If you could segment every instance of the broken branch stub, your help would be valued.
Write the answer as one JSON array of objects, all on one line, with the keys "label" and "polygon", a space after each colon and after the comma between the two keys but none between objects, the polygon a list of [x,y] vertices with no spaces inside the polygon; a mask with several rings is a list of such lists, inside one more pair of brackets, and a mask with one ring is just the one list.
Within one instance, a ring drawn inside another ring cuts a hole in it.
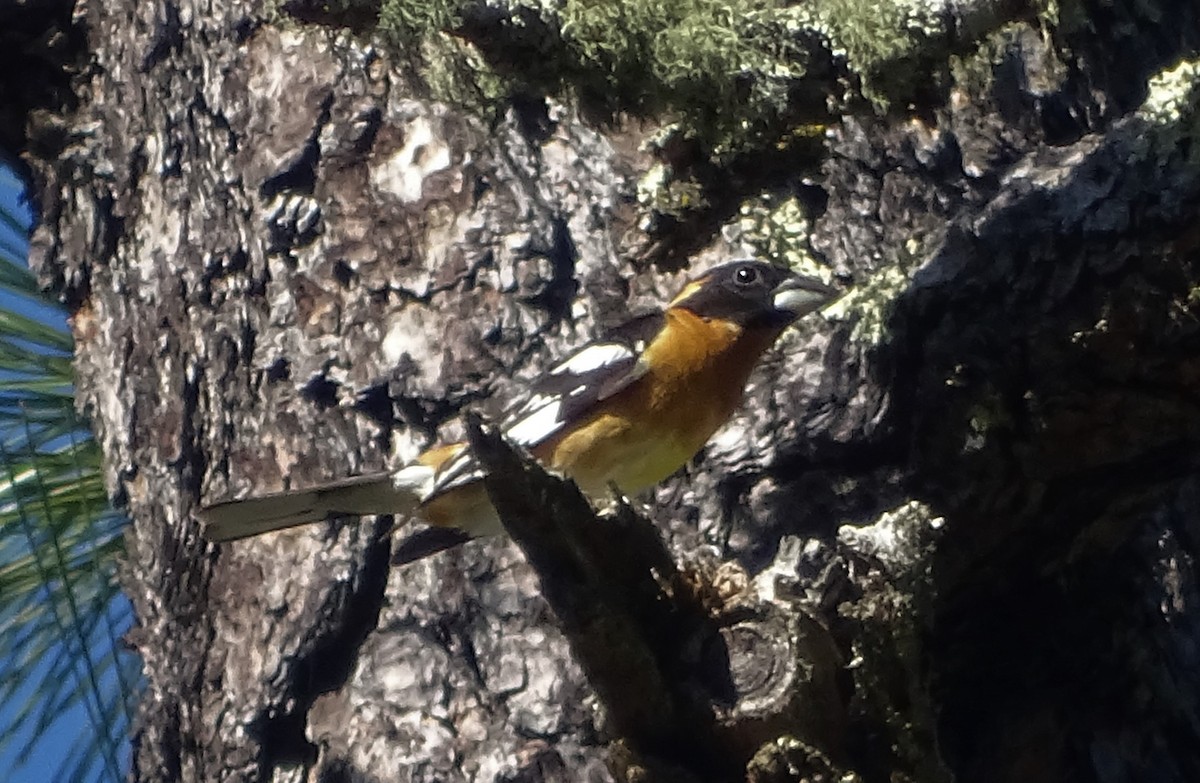
[{"label": "broken branch stub", "polygon": [[827,717],[828,698],[813,699],[811,687],[793,687],[809,681],[808,634],[798,633],[779,608],[765,602],[731,613],[717,612],[703,600],[704,587],[693,584],[705,569],[692,573],[678,569],[654,525],[622,502],[613,513],[599,516],[573,483],[546,473],[536,462],[510,447],[498,433],[484,428],[476,416],[467,417],[468,442],[486,473],[485,487],[505,527],[538,574],[543,595],[555,613],[577,659],[606,708],[615,739],[613,762],[650,780],[680,780],[684,770],[696,780],[729,781],[744,777],[746,764],[762,744],[781,734],[811,735],[804,712],[819,700]]}]

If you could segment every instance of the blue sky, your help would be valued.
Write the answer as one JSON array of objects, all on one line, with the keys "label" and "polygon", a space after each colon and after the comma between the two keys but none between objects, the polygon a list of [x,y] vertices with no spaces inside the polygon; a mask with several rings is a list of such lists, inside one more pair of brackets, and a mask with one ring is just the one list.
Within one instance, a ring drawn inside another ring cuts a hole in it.
[{"label": "blue sky", "polygon": [[[0,162],[0,211],[15,215],[27,226],[31,224],[32,216],[30,209],[24,198],[24,184],[11,169]],[[0,289],[0,308],[11,309],[24,315],[27,315],[66,331],[67,327],[65,315],[61,312]],[[0,248],[9,248],[21,251],[22,257],[28,242],[27,237],[13,232],[5,222],[0,222]]]},{"label": "blue sky", "polygon": [[[85,704],[76,699],[74,705],[62,710],[22,765],[16,766],[19,751],[26,742],[30,732],[24,732],[7,751],[0,751],[0,779],[5,783],[51,783],[66,752],[79,746],[80,739],[91,730],[92,720]],[[0,291],[0,309],[15,311],[61,329],[66,330],[66,319],[61,311],[6,291]],[[0,164],[0,211],[18,215],[27,225],[31,219],[30,211],[22,199],[23,183],[11,170]],[[10,726],[26,695],[35,695],[36,684],[51,669],[48,661],[40,672],[35,672],[25,693],[0,705],[0,732]],[[15,254],[27,245],[26,237],[0,221],[0,256]],[[88,642],[93,656],[104,654],[112,649],[113,634],[110,627],[99,630]],[[123,597],[108,608],[115,627],[122,628],[128,623],[129,607]],[[110,667],[99,685],[99,692],[120,693],[115,673]],[[102,767],[93,770],[87,781],[109,781],[114,777]],[[128,769],[128,742],[119,749],[119,764],[123,771]],[[0,668],[10,668],[15,662],[0,660]],[[78,670],[73,680],[87,682]],[[97,713],[93,701],[92,714]],[[10,540],[4,546],[14,546]]]}]

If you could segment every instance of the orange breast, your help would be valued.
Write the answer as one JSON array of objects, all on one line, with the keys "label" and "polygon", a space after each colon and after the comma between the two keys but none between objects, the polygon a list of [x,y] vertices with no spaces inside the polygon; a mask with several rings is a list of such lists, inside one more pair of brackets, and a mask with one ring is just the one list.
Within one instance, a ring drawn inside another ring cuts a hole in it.
[{"label": "orange breast", "polygon": [[541,445],[533,453],[547,465],[575,479],[588,495],[604,494],[612,481],[626,494],[634,494],[665,479],[694,456],[740,405],[747,379],[762,353],[770,346],[779,332],[746,332],[725,323],[705,320],[683,310],[670,310],[668,328],[646,349],[644,358],[650,369],[643,377],[601,405],[599,410],[565,435]]}]

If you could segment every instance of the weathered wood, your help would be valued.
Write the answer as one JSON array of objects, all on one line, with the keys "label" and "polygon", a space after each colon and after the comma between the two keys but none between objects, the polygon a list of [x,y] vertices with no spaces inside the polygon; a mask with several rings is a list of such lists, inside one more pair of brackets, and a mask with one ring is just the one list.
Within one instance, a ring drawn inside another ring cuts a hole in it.
[{"label": "weathered wood", "polygon": [[677,566],[651,523],[618,498],[612,511],[598,517],[576,487],[543,472],[536,464],[512,451],[498,434],[485,432],[477,420],[467,422],[470,445],[487,471],[487,490],[506,528],[538,574],[541,592],[554,612],[576,658],[605,707],[612,733],[630,753],[623,765],[677,768],[696,780],[725,781],[739,777],[758,747],[782,734],[805,734],[819,724],[804,718],[820,702],[824,724],[815,735],[836,742],[837,732],[828,730],[842,718],[832,684],[841,663],[832,642],[817,643],[826,633],[810,618],[785,614],[772,604],[758,601],[743,588],[733,595],[721,596],[721,571],[696,567],[684,573]]}]

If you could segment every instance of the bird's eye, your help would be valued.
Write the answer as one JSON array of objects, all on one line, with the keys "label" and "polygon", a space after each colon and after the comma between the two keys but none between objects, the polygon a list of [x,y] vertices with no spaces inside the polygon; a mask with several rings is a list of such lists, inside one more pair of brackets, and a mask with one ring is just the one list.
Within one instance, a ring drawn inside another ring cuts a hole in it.
[{"label": "bird's eye", "polygon": [[741,286],[747,286],[752,285],[758,281],[759,275],[758,270],[750,266],[744,266],[739,268],[735,271],[734,278],[736,283]]}]

